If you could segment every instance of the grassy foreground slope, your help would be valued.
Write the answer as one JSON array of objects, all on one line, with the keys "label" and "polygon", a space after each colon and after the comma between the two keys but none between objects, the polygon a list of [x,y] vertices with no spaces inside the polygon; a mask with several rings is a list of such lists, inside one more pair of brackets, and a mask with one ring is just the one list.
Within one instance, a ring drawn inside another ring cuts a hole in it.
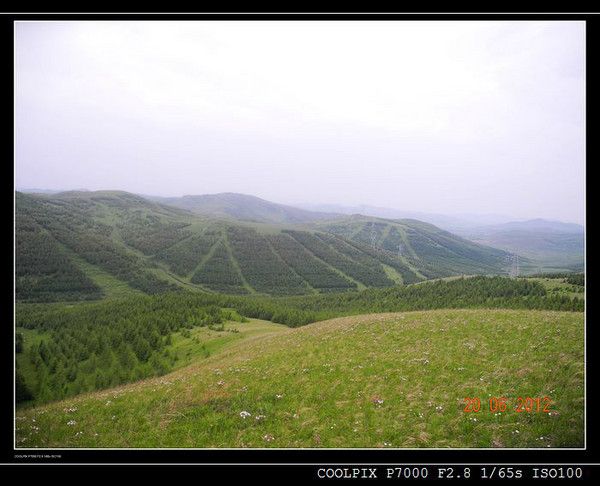
[{"label": "grassy foreground slope", "polygon": [[[16,446],[20,447],[583,447],[584,314],[569,312],[480,309],[476,310],[441,310],[342,317],[260,337],[241,339],[209,357],[169,375],[18,412],[16,419]],[[551,413],[517,413],[514,408],[517,397],[552,397]],[[490,396],[508,397],[509,409],[501,414],[490,413],[487,402]],[[464,413],[464,397],[481,397],[482,409],[477,413]]]}]

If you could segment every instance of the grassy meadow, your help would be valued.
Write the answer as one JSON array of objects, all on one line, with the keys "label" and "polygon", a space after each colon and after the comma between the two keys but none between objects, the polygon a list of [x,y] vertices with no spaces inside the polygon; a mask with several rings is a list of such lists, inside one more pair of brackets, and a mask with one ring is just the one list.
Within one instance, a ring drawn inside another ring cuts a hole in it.
[{"label": "grassy meadow", "polygon": [[[118,447],[182,447],[223,448],[376,447],[405,448],[583,447],[584,401],[584,313],[541,310],[455,309],[376,314],[339,317],[294,329],[258,320],[225,323],[221,329],[204,327],[176,332],[170,346],[180,357],[181,368],[169,374],[38,406],[16,410],[16,447]],[[551,397],[550,413],[515,411],[517,397]],[[489,411],[489,397],[507,397],[509,406],[504,413]],[[464,412],[464,397],[480,397],[480,412]]]}]

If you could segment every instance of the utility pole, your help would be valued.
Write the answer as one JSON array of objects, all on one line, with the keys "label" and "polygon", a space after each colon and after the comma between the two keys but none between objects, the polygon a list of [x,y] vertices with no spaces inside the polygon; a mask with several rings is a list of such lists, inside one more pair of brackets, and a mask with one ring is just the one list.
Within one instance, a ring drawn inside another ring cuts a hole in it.
[{"label": "utility pole", "polygon": [[514,278],[519,276],[519,258],[517,254],[513,253],[510,258],[511,264],[510,272],[510,276]]}]

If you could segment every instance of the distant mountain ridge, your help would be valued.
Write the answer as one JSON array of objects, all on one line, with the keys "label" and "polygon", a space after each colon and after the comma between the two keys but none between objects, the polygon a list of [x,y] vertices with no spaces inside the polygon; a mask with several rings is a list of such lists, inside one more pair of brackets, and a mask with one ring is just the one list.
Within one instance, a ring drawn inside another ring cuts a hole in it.
[{"label": "distant mountain ridge", "polygon": [[196,195],[188,195],[181,197],[163,197],[147,196],[153,200],[158,201],[199,214],[228,218],[244,221],[266,223],[305,223],[328,219],[338,216],[336,213],[318,212],[272,202],[254,196],[236,193],[220,193],[216,194]]},{"label": "distant mountain ridge", "polygon": [[557,221],[538,218],[524,221],[513,221],[501,224],[481,226],[473,231],[474,234],[492,231],[509,231],[513,230],[526,231],[541,231],[567,233],[582,234],[585,228],[581,225],[573,223],[566,223]]},{"label": "distant mountain ridge", "polygon": [[308,204],[304,203],[297,206],[306,210],[331,212],[349,215],[355,214],[390,219],[413,219],[429,223],[454,233],[464,236],[475,230],[479,230],[483,228],[506,229],[549,229],[567,232],[583,232],[583,226],[575,223],[568,223],[540,218],[522,220],[496,214],[461,214],[451,215],[399,209],[386,207],[367,205],[346,206],[335,204]]},{"label": "distant mountain ridge", "polygon": [[480,226],[483,224],[499,224],[511,221],[509,217],[498,215],[450,215],[424,212],[385,207],[366,205],[347,206],[335,204],[299,204],[300,208],[316,211],[334,212],[348,215],[357,214],[374,217],[390,219],[412,219],[429,223],[454,233],[461,234],[462,231],[466,231]]},{"label": "distant mountain ridge", "polygon": [[468,231],[465,236],[471,240],[479,243],[503,249],[529,258],[538,269],[542,267],[557,271],[569,270],[584,271],[584,252],[585,238],[584,227],[580,225],[539,219],[520,222],[512,222],[499,225],[485,226]]}]

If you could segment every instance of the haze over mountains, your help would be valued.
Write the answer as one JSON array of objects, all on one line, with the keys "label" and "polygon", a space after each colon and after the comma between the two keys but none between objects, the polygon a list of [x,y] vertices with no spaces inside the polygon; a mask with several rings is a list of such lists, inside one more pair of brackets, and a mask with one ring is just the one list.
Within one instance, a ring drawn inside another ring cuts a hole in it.
[{"label": "haze over mountains", "polygon": [[554,267],[561,268],[566,267],[575,270],[583,271],[584,251],[584,227],[575,224],[537,219],[521,222],[513,222],[497,225],[489,225],[471,229],[460,234],[473,241],[486,244],[525,256],[537,262],[539,267]]},{"label": "haze over mountains", "polygon": [[480,214],[470,213],[450,215],[444,214],[406,210],[368,205],[348,206],[333,204],[315,204],[299,203],[298,207],[314,211],[332,212],[340,214],[360,214],[391,219],[416,219],[430,223],[452,232],[466,235],[472,230],[482,228],[529,229],[533,230],[546,229],[552,229],[564,232],[583,232],[583,226],[575,223],[566,223],[541,218],[529,219],[514,218],[506,215],[494,214]]},{"label": "haze over mountains", "polygon": [[219,194],[197,195],[188,195],[181,197],[166,197],[146,196],[150,199],[201,214],[220,217],[226,217],[246,221],[268,223],[304,223],[333,218],[339,215],[332,212],[311,211],[291,206],[271,202],[254,196],[235,193],[221,193]]}]

